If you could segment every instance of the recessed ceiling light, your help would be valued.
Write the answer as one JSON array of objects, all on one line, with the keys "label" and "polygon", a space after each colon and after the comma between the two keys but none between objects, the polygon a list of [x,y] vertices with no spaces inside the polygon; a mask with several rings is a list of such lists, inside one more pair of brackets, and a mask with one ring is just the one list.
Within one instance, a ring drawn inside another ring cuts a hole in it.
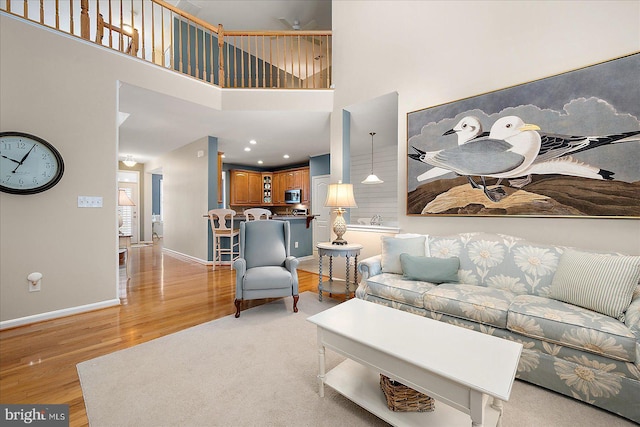
[{"label": "recessed ceiling light", "polygon": [[287,154],[286,153],[283,157],[283,158],[288,159],[290,156]]},{"label": "recessed ceiling light", "polygon": [[251,148],[249,147],[246,147],[245,146],[244,151],[248,152],[251,151]]},{"label": "recessed ceiling light", "polygon": [[257,141],[253,139],[248,142],[253,145],[257,144]]},{"label": "recessed ceiling light", "polygon": [[259,164],[263,164],[263,161],[262,160],[258,160],[257,164],[258,163]]}]

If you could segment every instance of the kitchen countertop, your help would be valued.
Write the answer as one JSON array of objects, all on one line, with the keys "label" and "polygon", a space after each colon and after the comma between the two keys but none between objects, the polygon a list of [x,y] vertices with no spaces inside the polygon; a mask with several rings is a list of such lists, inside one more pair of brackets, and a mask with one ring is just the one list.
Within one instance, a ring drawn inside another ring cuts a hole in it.
[{"label": "kitchen countertop", "polygon": [[[309,228],[310,222],[318,215],[281,215],[273,214],[271,219],[276,220],[299,220],[306,219],[307,222],[305,227]],[[233,218],[234,222],[240,221],[244,221],[246,219],[245,215],[241,214],[236,214]],[[208,219],[208,215],[203,215],[203,217]]]}]

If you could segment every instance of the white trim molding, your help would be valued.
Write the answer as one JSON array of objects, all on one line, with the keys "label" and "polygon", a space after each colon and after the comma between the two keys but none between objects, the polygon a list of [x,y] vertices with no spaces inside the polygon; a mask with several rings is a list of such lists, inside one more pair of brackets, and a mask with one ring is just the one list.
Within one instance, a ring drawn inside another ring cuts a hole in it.
[{"label": "white trim molding", "polygon": [[79,306],[53,311],[24,317],[0,322],[0,330],[21,326],[34,323],[68,316],[72,315],[120,305],[120,299],[112,299],[95,303]]},{"label": "white trim molding", "polygon": [[194,257],[180,252],[165,248],[161,250],[171,256],[184,259],[206,265],[212,265],[212,261],[209,261]]},{"label": "white trim molding", "polygon": [[361,231],[381,233],[399,233],[401,228],[397,227],[387,226],[367,225],[347,224],[347,231],[351,230],[352,231]]}]

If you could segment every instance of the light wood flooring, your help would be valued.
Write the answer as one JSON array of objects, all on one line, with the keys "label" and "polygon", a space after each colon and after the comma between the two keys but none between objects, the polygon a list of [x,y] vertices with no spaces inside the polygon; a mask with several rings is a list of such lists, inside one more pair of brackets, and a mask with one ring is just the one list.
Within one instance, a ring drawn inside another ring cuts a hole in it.
[{"label": "light wood flooring", "polygon": [[[217,266],[214,272],[211,267],[163,253],[161,243],[145,247],[131,248],[130,277],[128,284],[122,273],[121,289],[122,305],[6,330],[0,332],[0,402],[4,404],[70,404],[70,426],[84,426],[88,424],[82,392],[75,364],[132,346],[234,313],[235,272],[227,266]],[[318,275],[299,270],[299,291],[317,291]],[[268,302],[265,300],[245,301],[243,309]]]}]

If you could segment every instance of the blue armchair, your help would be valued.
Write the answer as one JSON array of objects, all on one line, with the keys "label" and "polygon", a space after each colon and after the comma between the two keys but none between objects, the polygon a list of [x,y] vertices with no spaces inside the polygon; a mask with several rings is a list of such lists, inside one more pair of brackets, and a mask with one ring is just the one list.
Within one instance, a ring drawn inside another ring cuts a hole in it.
[{"label": "blue armchair", "polygon": [[240,222],[240,257],[234,261],[233,267],[236,271],[236,292],[235,296],[236,318],[240,316],[241,302],[245,300],[293,296],[293,311],[298,312],[297,303],[299,298],[297,268],[299,260],[290,255],[290,225],[288,221],[265,220],[261,221]]}]

